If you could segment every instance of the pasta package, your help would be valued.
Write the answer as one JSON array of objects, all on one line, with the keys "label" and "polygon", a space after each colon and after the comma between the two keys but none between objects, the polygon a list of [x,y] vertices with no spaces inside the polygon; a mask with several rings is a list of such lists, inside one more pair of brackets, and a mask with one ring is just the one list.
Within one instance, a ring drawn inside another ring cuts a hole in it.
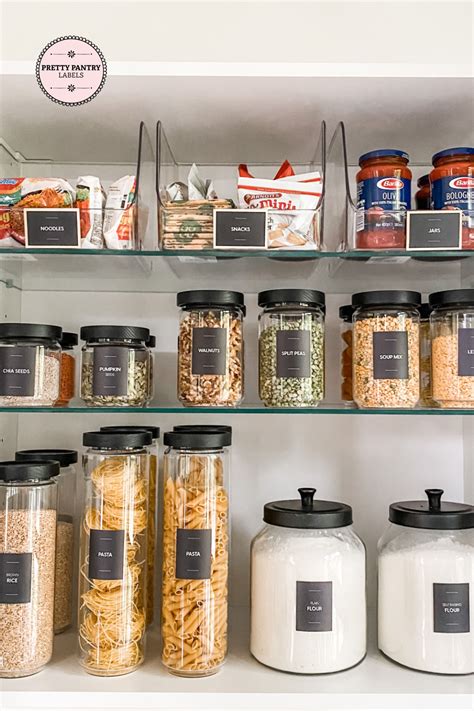
[{"label": "pasta package", "polygon": [[136,204],[136,176],[124,176],[112,184],[108,191],[106,200],[103,231],[104,235],[105,245],[108,249],[125,250],[135,248],[135,239],[134,228]]},{"label": "pasta package", "polygon": [[79,208],[80,214],[81,245],[83,248],[96,249],[100,249],[104,247],[103,229],[103,210],[105,201],[104,194],[99,178],[94,176],[83,176],[78,178],[77,185],[77,192],[75,206]]}]

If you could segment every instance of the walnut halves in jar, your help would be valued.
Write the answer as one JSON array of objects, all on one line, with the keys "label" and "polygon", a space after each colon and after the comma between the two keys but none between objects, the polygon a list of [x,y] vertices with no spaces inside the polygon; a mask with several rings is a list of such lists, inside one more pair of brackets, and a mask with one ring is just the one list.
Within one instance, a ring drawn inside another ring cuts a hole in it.
[{"label": "walnut halves in jar", "polygon": [[241,402],[243,395],[243,319],[245,315],[244,297],[242,293],[231,291],[200,290],[183,292],[177,294],[177,304],[182,310],[180,321],[178,343],[178,397],[185,406],[236,406]]}]

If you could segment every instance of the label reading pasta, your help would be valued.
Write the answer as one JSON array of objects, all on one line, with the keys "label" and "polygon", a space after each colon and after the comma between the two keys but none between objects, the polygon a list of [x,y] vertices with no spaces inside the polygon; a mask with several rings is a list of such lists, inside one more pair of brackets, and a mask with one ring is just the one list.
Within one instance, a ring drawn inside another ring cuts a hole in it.
[{"label": "label reading pasta", "polygon": [[474,377],[474,328],[458,328],[458,376],[469,376]]},{"label": "label reading pasta", "polygon": [[310,361],[311,355],[310,330],[278,330],[276,336],[277,358],[277,378],[309,378],[311,375],[311,365]]},{"label": "label reading pasta", "polygon": [[176,579],[210,579],[211,575],[211,559],[212,529],[177,529],[176,534]]},{"label": "label reading pasta", "polygon": [[469,587],[469,583],[454,583],[450,584],[442,583],[433,583],[433,592],[434,628],[434,633],[470,633]]},{"label": "label reading pasta", "polygon": [[297,581],[296,586],[296,630],[308,632],[321,632],[332,631],[332,582],[315,582]]},{"label": "label reading pasta", "polygon": [[112,346],[103,346],[94,348],[93,371],[93,396],[128,396],[128,365],[129,353],[127,348]]},{"label": "label reading pasta", "polygon": [[26,553],[0,553],[0,604],[24,604],[31,602],[31,582],[32,560],[32,552]]},{"label": "label reading pasta", "polygon": [[191,369],[193,375],[226,375],[227,348],[227,328],[198,327],[192,329],[192,360]]},{"label": "label reading pasta", "polygon": [[408,379],[409,375],[408,364],[408,333],[404,331],[373,332],[373,363],[374,379]]},{"label": "label reading pasta", "polygon": [[0,396],[28,397],[34,396],[35,377],[36,367],[36,357],[37,349],[33,346],[22,346],[18,347],[4,347],[0,348]]},{"label": "label reading pasta", "polygon": [[123,580],[124,553],[124,530],[102,530],[90,529],[89,554],[89,578],[101,580]]}]

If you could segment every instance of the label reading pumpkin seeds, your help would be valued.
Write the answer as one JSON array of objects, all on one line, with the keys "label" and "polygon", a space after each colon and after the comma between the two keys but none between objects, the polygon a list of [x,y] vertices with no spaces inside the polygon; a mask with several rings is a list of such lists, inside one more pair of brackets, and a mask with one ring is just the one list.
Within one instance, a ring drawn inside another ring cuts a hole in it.
[{"label": "label reading pumpkin seeds", "polygon": [[220,327],[215,328],[209,327],[196,327],[192,329],[192,359],[191,370],[193,375],[226,375],[227,345],[227,329]]},{"label": "label reading pumpkin seeds", "polygon": [[315,582],[297,581],[296,586],[296,631],[321,632],[332,631],[332,582],[328,581],[322,582]]},{"label": "label reading pumpkin seeds", "polygon": [[129,353],[127,348],[112,346],[102,346],[94,348],[93,371],[93,396],[128,396],[128,365]]},{"label": "label reading pumpkin seeds", "polygon": [[458,376],[469,376],[474,377],[474,328],[458,328]]},{"label": "label reading pumpkin seeds", "polygon": [[31,582],[32,560],[32,552],[25,553],[0,553],[0,604],[24,604],[31,602]]},{"label": "label reading pumpkin seeds", "polygon": [[434,628],[434,633],[470,633],[469,587],[469,583],[433,583],[433,592]]},{"label": "label reading pumpkin seeds", "polygon": [[374,379],[408,379],[409,375],[408,364],[408,333],[404,331],[373,332],[373,363]]},{"label": "label reading pumpkin seeds", "polygon": [[26,397],[30,397],[34,396],[34,392],[37,348],[33,346],[22,346],[18,347],[0,347],[0,396]]},{"label": "label reading pumpkin seeds", "polygon": [[100,580],[123,580],[124,549],[124,542],[125,534],[123,530],[105,530],[91,529],[90,533],[89,550],[89,578]]},{"label": "label reading pumpkin seeds", "polygon": [[277,378],[309,378],[311,375],[311,351],[310,330],[278,330],[276,336],[277,360]]}]

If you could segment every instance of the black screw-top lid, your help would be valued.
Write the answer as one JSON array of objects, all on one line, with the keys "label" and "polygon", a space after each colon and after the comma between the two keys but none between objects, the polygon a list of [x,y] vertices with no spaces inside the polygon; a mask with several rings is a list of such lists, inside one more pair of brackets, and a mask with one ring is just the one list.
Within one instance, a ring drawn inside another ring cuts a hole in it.
[{"label": "black screw-top lid", "polygon": [[58,461],[53,461],[49,460],[45,461],[32,460],[27,462],[11,461],[6,461],[0,462],[0,480],[7,483],[24,482],[46,481],[60,474],[60,465]]},{"label": "black screw-top lid", "polygon": [[418,178],[417,183],[417,187],[421,188],[421,187],[429,185],[430,181],[430,174],[426,174]]},{"label": "black screw-top lid", "polygon": [[428,320],[432,311],[432,306],[428,303],[423,303],[418,309],[418,310],[420,314],[420,319],[423,320]]},{"label": "black screw-top lid", "polygon": [[268,524],[289,528],[316,529],[337,528],[351,525],[353,521],[351,507],[343,503],[330,501],[314,500],[316,489],[303,487],[298,489],[301,499],[277,501],[265,504],[263,519]]},{"label": "black screw-top lid", "polygon": [[457,289],[451,290],[441,291],[430,294],[429,299],[430,305],[434,308],[448,306],[461,306],[474,307],[474,289]]},{"label": "black screw-top lid", "polygon": [[214,433],[227,432],[232,434],[232,427],[227,425],[206,425],[202,424],[194,425],[189,425],[186,424],[182,425],[175,425],[172,430],[176,432],[181,432]]},{"label": "black screw-top lid", "polygon": [[246,313],[243,293],[229,290],[191,290],[191,291],[178,292],[176,302],[178,307],[199,307],[203,308],[218,307],[238,307],[244,314]]},{"label": "black screw-top lid", "polygon": [[58,326],[43,324],[17,323],[0,323],[0,338],[21,338],[44,339],[60,341],[62,334],[62,328]]},{"label": "black screw-top lid", "polygon": [[152,443],[152,435],[149,431],[141,430],[134,431],[108,432],[101,431],[87,432],[83,434],[83,445],[87,447],[102,449],[125,449],[142,448]]},{"label": "black screw-top lid", "polygon": [[350,304],[346,304],[348,305],[341,306],[339,309],[339,318],[343,320],[345,322],[352,322],[352,318],[355,310],[354,306]]},{"label": "black screw-top lid", "polygon": [[25,450],[17,451],[15,455],[15,460],[27,462],[32,460],[41,461],[49,461],[53,460],[58,462],[61,468],[77,463],[78,459],[78,452],[74,450],[62,449],[39,449],[37,450]]},{"label": "black screw-top lid", "polygon": [[152,425],[118,425],[116,426],[105,426],[100,428],[100,432],[112,432],[116,431],[121,432],[132,432],[141,431],[150,432],[153,439],[158,439],[160,436],[160,427]]},{"label": "black screw-top lid", "polygon": [[453,530],[474,528],[474,506],[462,503],[455,503],[441,500],[444,491],[440,489],[426,489],[427,500],[398,502],[390,505],[389,510],[389,518],[390,522],[400,525],[414,528],[440,530]]},{"label": "black screw-top lid", "polygon": [[86,341],[104,338],[111,339],[124,340],[147,341],[150,336],[150,331],[146,328],[135,326],[101,325],[81,327],[80,334],[81,339]]},{"label": "black screw-top lid", "polygon": [[145,344],[148,348],[152,349],[156,347],[156,338],[154,335],[150,335]]},{"label": "black screw-top lid", "polygon": [[230,446],[232,441],[232,433],[228,431],[201,431],[173,430],[164,434],[163,440],[165,445],[177,449],[193,449],[197,450],[220,449],[226,446]]},{"label": "black screw-top lid", "polygon": [[62,336],[60,340],[60,344],[63,350],[68,350],[73,348],[78,345],[78,335],[75,333],[62,331]]},{"label": "black screw-top lid", "polygon": [[258,293],[258,304],[260,307],[282,303],[302,303],[310,306],[325,307],[325,294],[319,291],[310,289],[272,289]]},{"label": "black screw-top lid", "polygon": [[417,308],[421,305],[422,297],[419,292],[404,290],[377,290],[357,293],[352,296],[352,304],[355,308],[369,306],[412,306]]}]

